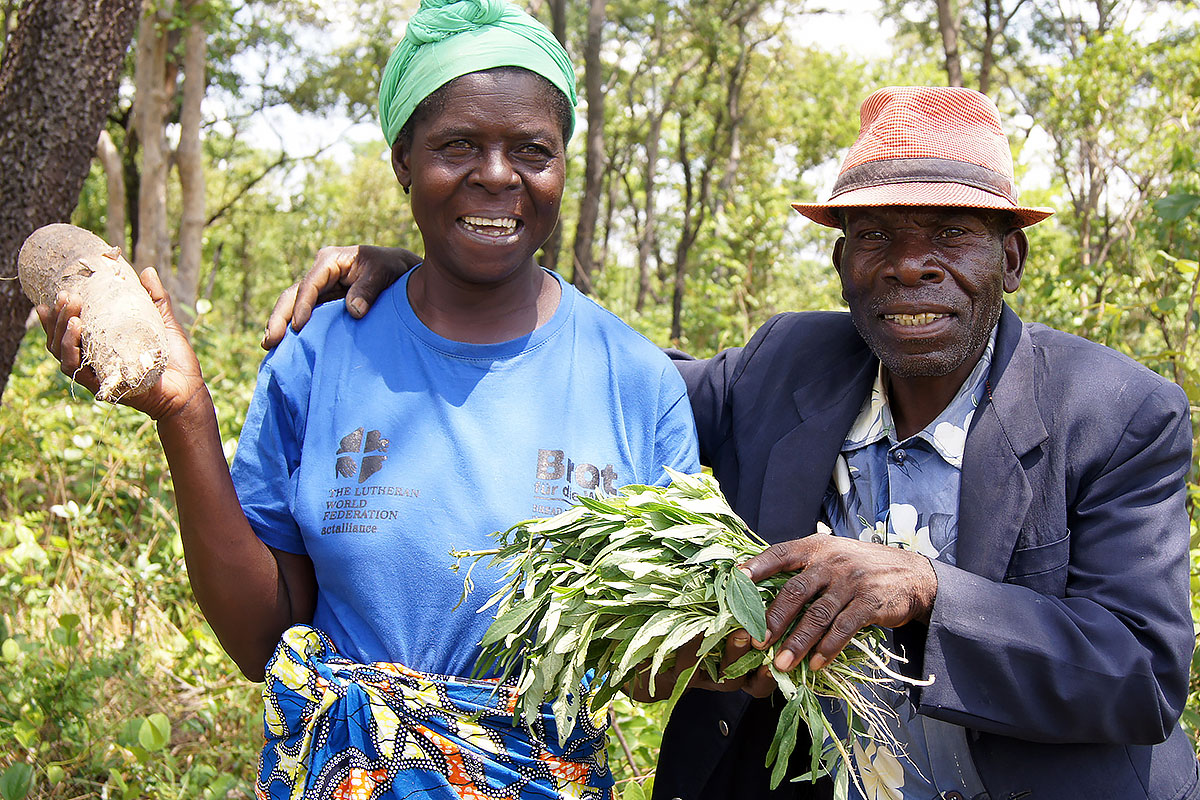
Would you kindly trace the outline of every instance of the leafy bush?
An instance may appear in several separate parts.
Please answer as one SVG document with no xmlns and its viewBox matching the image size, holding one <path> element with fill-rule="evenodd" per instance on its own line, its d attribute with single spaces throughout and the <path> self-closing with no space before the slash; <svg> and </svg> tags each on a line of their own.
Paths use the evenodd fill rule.
<svg viewBox="0 0 1200 800">
<path fill-rule="evenodd" d="M 166 469 L 152 424 L 136 412 L 91 402 L 86 391 L 72 387 L 45 353 L 39 329 L 24 344 L 0 409 L 0 434 L 6 454 L 0 470 L 0 798 L 105 796 L 111 798 L 249 798 L 260 739 L 258 688 L 241 678 L 198 612 L 188 586 Z M 204 325 L 193 331 L 218 397 L 224 437 L 231 442 L 240 424 L 259 358 L 254 345 Z"/>
</svg>

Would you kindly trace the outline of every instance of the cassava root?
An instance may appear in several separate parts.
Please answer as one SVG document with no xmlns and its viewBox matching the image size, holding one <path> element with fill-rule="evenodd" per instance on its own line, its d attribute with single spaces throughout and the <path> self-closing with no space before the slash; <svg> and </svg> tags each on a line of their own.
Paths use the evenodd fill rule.
<svg viewBox="0 0 1200 800">
<path fill-rule="evenodd" d="M 159 312 L 133 269 L 116 248 L 91 232 L 69 224 L 55 223 L 38 228 L 25 240 L 18 257 L 18 272 L 23 292 L 36 305 L 53 306 L 59 293 L 64 290 L 81 298 L 81 311 L 83 364 L 92 368 L 100 384 L 95 397 L 112 403 L 122 397 L 142 394 L 158 381 L 167 363 L 168 344 L 166 328 Z"/>
</svg>

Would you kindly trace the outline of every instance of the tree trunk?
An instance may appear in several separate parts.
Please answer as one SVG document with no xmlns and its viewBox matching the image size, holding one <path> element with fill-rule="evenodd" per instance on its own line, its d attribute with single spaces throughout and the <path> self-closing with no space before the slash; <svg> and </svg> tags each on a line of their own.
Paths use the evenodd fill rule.
<svg viewBox="0 0 1200 800">
<path fill-rule="evenodd" d="M 186 37 L 183 69 L 184 75 L 180 121 L 180 140 L 177 151 L 177 162 L 181 191 L 181 212 L 178 267 L 174 277 L 175 299 L 185 310 L 195 306 L 199 283 L 203 235 L 206 221 L 205 198 L 205 184 L 201 146 L 201 106 L 206 90 L 207 35 L 203 18 L 196 10 L 197 0 L 190 0 L 187 4 L 191 13 Z"/>
<path fill-rule="evenodd" d="M 584 58 L 587 111 L 587 140 L 585 181 L 573 248 L 574 258 L 573 284 L 586 294 L 591 291 L 591 274 L 593 267 L 593 244 L 601 196 L 601 183 L 604 167 L 604 101 L 602 65 L 600 55 L 605 14 L 605 0 L 590 0 Z"/>
<path fill-rule="evenodd" d="M 956 0 L 937 0 L 938 25 L 942 40 L 949 87 L 960 87 L 964 86 L 959 45 L 959 35 L 961 27 L 961 19 L 959 10 Z"/>
<path fill-rule="evenodd" d="M 552 20 L 552 31 L 554 35 L 563 46 L 565 48 L 567 44 L 567 13 L 566 15 L 567 4 L 566 0 L 551 0 L 550 4 L 550 8 Z"/>
<path fill-rule="evenodd" d="M 139 0 L 27 0 L 21 7 L 0 61 L 0 197 L 0 268 L 0 288 L 0 390 L 2 394 L 24 332 L 30 306 L 15 280 L 17 252 L 27 235 L 41 225 L 68 220 L 87 175 L 103 122 L 112 104 L 138 15 Z"/>
<path fill-rule="evenodd" d="M 107 191 L 106 206 L 106 240 L 109 244 L 120 248 L 123 253 L 127 253 L 125 238 L 126 217 L 125 212 L 125 193 L 124 168 L 120 154 L 107 130 L 101 130 L 97 147 L 97 158 L 105 174 Z"/>
<path fill-rule="evenodd" d="M 171 17 L 170 3 L 156 11 L 149 5 L 140 20 L 135 68 L 134 126 L 137 130 L 143 154 L 138 204 L 138 237 L 134 245 L 134 267 L 139 271 L 152 266 L 157 268 L 168 291 L 174 292 L 171 270 L 171 245 L 167 217 L 168 148 L 164 131 L 170 107 L 171 91 L 166 79 L 166 63 L 168 52 L 168 37 L 164 22 Z"/>
</svg>

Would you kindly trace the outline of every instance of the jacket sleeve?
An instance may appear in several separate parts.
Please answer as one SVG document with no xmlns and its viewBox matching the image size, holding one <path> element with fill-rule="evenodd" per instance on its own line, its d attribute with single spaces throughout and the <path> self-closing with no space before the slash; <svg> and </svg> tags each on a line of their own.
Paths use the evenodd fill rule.
<svg viewBox="0 0 1200 800">
<path fill-rule="evenodd" d="M 935 683 L 916 694 L 919 712 L 979 731 L 1039 742 L 1070 743 L 1155 744 L 1168 738 L 1184 707 L 1194 637 L 1189 607 L 1189 521 L 1185 506 L 1185 479 L 1190 467 L 1191 431 L 1186 398 L 1175 384 L 1158 383 L 1128 418 L 1117 436 L 1096 436 L 1107 443 L 1101 448 L 1067 440 L 1060 445 L 1066 458 L 1083 449 L 1088 454 L 1073 464 L 1067 488 L 1067 529 L 1058 545 L 1066 562 L 1066 587 L 1061 598 L 1008 582 L 993 581 L 937 561 L 938 593 L 924 645 L 923 672 L 935 675 Z"/>
</svg>

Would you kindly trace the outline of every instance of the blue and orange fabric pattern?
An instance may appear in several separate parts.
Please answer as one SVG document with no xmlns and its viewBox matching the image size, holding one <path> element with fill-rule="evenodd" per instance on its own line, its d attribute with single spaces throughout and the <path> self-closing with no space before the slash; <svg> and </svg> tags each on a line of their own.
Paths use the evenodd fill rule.
<svg viewBox="0 0 1200 800">
<path fill-rule="evenodd" d="M 532 736 L 522 722 L 514 727 L 515 687 L 479 680 L 424 674 L 394 663 L 358 664 L 338 655 L 328 636 L 311 626 L 297 625 L 286 631 L 268 666 L 263 696 L 265 740 L 255 792 L 262 800 L 375 800 L 386 798 L 414 798 L 611 800 L 613 779 L 607 765 L 605 717 L 582 714 L 571 737 L 559 748 L 548 706 Z"/>
</svg>

